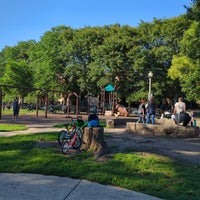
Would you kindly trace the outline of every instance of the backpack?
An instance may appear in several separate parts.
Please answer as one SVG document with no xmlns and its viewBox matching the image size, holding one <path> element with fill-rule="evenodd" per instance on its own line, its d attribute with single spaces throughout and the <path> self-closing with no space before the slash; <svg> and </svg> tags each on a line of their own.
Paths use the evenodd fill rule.
<svg viewBox="0 0 200 200">
<path fill-rule="evenodd" d="M 188 126 L 186 125 L 190 122 L 191 118 L 188 113 L 182 111 L 181 113 L 180 111 L 179 119 L 179 123 L 183 123 L 183 126 Z"/>
<path fill-rule="evenodd" d="M 99 119 L 97 114 L 90 114 L 88 117 L 88 127 L 98 127 L 99 125 Z"/>
</svg>

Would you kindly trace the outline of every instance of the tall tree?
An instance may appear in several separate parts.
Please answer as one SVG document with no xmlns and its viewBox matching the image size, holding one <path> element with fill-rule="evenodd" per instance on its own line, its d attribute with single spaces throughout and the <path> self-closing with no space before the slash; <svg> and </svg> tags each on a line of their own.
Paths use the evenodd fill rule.
<svg viewBox="0 0 200 200">
<path fill-rule="evenodd" d="M 185 6 L 185 7 L 187 10 L 187 17 L 192 20 L 194 20 L 198 22 L 200 19 L 200 0 L 191 0 L 191 5 L 189 6 Z"/>
<path fill-rule="evenodd" d="M 182 38 L 184 31 L 188 29 L 189 23 L 184 16 L 161 20 L 155 18 L 153 23 L 146 23 L 142 22 L 138 28 L 138 32 L 140 33 L 138 44 L 138 47 L 140 47 L 140 51 L 134 52 L 133 58 L 135 58 L 134 63 L 134 68 L 137 69 L 138 77 L 142 81 L 137 81 L 138 87 L 138 93 L 137 97 L 141 97 L 144 93 L 144 89 L 147 88 L 148 77 L 147 76 L 149 71 L 153 71 L 152 91 L 154 95 L 158 98 L 162 99 L 162 97 L 167 96 L 173 99 L 173 93 L 170 91 L 176 90 L 172 81 L 167 76 L 168 69 L 170 68 L 171 62 L 173 55 L 178 54 L 180 50 L 180 46 L 179 43 Z"/>
<path fill-rule="evenodd" d="M 17 46 L 11 47 L 6 47 L 2 50 L 1 55 L 1 67 L 2 71 L 1 78 L 1 83 L 4 84 L 12 86 L 24 86 L 32 88 L 33 86 L 33 76 L 32 69 L 30 65 L 29 52 L 30 48 L 35 44 L 35 41 L 30 40 L 32 41 L 23 42 L 19 42 Z M 15 89 L 13 89 L 6 87 L 3 89 L 8 93 L 10 93 L 14 95 L 19 95 L 23 98 L 30 90 L 25 90 L 21 88 Z"/>
<path fill-rule="evenodd" d="M 182 40 L 180 43 L 181 47 L 181 51 L 179 55 L 173 57 L 173 60 L 171 68 L 169 70 L 169 76 L 174 80 L 178 80 L 180 83 L 182 91 L 186 94 L 187 99 L 191 101 L 195 101 L 199 102 L 200 96 L 200 80 L 199 76 L 200 72 L 200 52 L 199 48 L 200 44 L 199 38 L 200 34 L 200 23 L 198 22 L 193 22 L 193 23 L 189 29 L 185 32 Z"/>
<path fill-rule="evenodd" d="M 28 92 L 32 91 L 32 86 L 33 82 L 32 71 L 29 67 L 26 62 L 21 61 L 17 62 L 13 61 L 11 61 L 7 63 L 3 77 L 1 79 L 1 83 L 7 85 L 15 87 L 14 89 L 9 87 L 6 87 L 5 91 L 11 92 L 11 93 L 16 95 L 20 95 L 22 98 L 26 96 Z M 26 87 L 27 89 L 23 88 Z"/>
<path fill-rule="evenodd" d="M 100 89 L 110 83 L 116 87 L 120 99 L 124 99 L 128 102 L 133 102 L 137 101 L 141 98 L 147 97 L 148 89 L 148 72 L 151 71 L 154 73 L 152 85 L 152 92 L 158 99 L 169 94 L 171 98 L 180 90 L 180 79 L 172 76 L 168 76 L 168 70 L 172 64 L 177 63 L 178 59 L 184 60 L 196 69 L 198 64 L 198 56 L 199 52 L 197 46 L 200 44 L 194 42 L 198 37 L 198 28 L 191 28 L 190 32 L 195 32 L 196 36 L 194 37 L 188 32 L 184 34 L 194 20 L 186 15 L 181 16 L 169 19 L 156 19 L 151 23 L 142 22 L 138 27 L 121 26 L 117 24 L 101 27 L 87 27 L 79 29 L 74 29 L 64 26 L 55 27 L 48 31 L 41 37 L 39 42 L 32 41 L 30 42 L 23 42 L 14 47 L 7 47 L 0 53 L 0 75 L 6 82 L 11 83 L 6 74 L 10 74 L 14 66 L 27 68 L 32 73 L 33 81 L 29 81 L 34 87 L 55 90 L 59 90 L 72 91 L 85 96 L 89 94 L 96 96 L 100 93 Z M 198 12 L 198 6 L 190 11 Z"/>
<path fill-rule="evenodd" d="M 96 86 L 95 88 L 96 83 L 93 82 L 90 75 L 91 73 L 90 67 L 89 67 L 92 61 L 92 59 L 91 52 L 96 48 L 102 43 L 103 39 L 101 32 L 101 28 L 97 27 L 92 28 L 90 27 L 85 27 L 87 28 L 80 29 L 75 31 L 74 34 L 73 40 L 70 41 L 67 46 L 66 51 L 69 56 L 69 59 L 66 65 L 65 70 L 65 75 L 69 77 L 69 81 L 68 84 L 73 86 L 76 92 L 80 93 L 81 92 L 82 94 L 87 95 L 93 91 L 93 95 L 95 95 Z"/>
<path fill-rule="evenodd" d="M 63 75 L 65 66 L 66 66 L 67 55 L 65 54 L 63 50 L 66 45 L 66 44 L 71 38 L 73 33 L 71 28 L 63 26 L 58 26 L 60 27 L 53 28 L 49 31 L 48 31 L 42 36 L 40 41 L 32 48 L 30 53 L 31 61 L 31 65 L 34 70 L 34 86 L 38 88 L 42 88 L 54 90 L 58 90 L 67 85 L 64 84 L 59 84 L 64 80 L 61 80 L 65 77 Z"/>
<path fill-rule="evenodd" d="M 92 54 L 93 61 L 90 66 L 91 68 L 91 74 L 96 81 L 99 87 L 103 87 L 110 83 L 114 85 L 118 93 L 119 98 L 124 99 L 128 96 L 127 91 L 132 89 L 133 85 L 132 84 L 132 76 L 133 72 L 132 67 L 132 63 L 129 57 L 129 52 L 134 44 L 135 40 L 136 30 L 128 26 L 121 27 L 117 24 L 109 27 L 104 27 L 103 30 L 105 34 L 105 38 L 102 44 L 97 47 L 98 48 L 93 49 Z"/>
</svg>

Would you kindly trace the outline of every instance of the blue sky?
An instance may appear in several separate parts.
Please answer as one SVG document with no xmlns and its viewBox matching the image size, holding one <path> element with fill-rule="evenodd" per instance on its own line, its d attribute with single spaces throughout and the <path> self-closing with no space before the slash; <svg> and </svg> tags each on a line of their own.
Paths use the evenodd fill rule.
<svg viewBox="0 0 200 200">
<path fill-rule="evenodd" d="M 150 22 L 155 18 L 161 19 L 174 17 L 186 13 L 186 11 L 183 5 L 190 6 L 191 0 L 0 0 L 0 52 L 5 45 L 12 46 L 16 45 L 20 41 L 27 41 L 31 39 L 38 41 L 45 32 L 51 30 L 51 28 L 62 25 L 69 26 L 73 28 L 82 28 L 90 25 L 91 27 L 109 25 L 118 23 L 121 25 L 127 25 L 135 27 L 138 26 L 141 21 Z"/>
</svg>

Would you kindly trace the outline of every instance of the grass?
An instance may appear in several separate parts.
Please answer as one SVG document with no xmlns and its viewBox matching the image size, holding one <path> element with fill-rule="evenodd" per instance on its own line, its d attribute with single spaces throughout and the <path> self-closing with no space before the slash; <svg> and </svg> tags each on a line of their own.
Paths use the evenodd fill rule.
<svg viewBox="0 0 200 200">
<path fill-rule="evenodd" d="M 13 131 L 26 130 L 27 128 L 27 126 L 26 125 L 16 124 L 0 124 L 0 132 L 6 132 Z"/>
<path fill-rule="evenodd" d="M 35 110 L 29 111 L 26 109 L 20 109 L 19 114 L 20 115 L 25 114 L 29 114 L 34 113 L 37 111 Z M 8 110 L 10 109 L 4 109 L 2 112 L 2 114 L 11 115 L 12 117 L 13 113 L 13 109 Z M 43 113 L 46 111 L 42 110 L 38 110 L 39 113 Z"/>
<path fill-rule="evenodd" d="M 156 196 L 162 198 L 172 200 L 195 200 L 199 199 L 200 193 L 200 186 L 199 182 L 200 178 L 200 172 L 199 168 L 189 165 L 185 165 L 174 162 L 171 158 L 148 153 L 134 151 L 134 149 L 130 149 L 125 153 L 119 153 L 111 155 L 107 155 L 107 162 L 96 162 L 91 152 L 83 152 L 71 155 L 65 155 L 61 154 L 60 147 L 57 146 L 57 133 L 41 133 L 39 134 L 35 134 L 0 138 L 0 173 L 36 173 L 48 175 L 52 175 L 75 178 L 85 179 L 103 184 L 118 186 L 132 190 Z M 46 145 L 52 143 L 55 145 Z"/>
</svg>

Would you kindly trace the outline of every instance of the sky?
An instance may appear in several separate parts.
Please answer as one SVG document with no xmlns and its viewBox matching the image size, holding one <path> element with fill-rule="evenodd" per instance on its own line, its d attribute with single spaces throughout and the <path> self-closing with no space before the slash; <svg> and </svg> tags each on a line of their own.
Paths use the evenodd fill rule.
<svg viewBox="0 0 200 200">
<path fill-rule="evenodd" d="M 190 6 L 192 0 L 0 0 L 0 51 L 6 46 L 15 46 L 18 42 L 32 40 L 39 41 L 41 36 L 46 32 L 51 30 L 51 28 L 63 25 L 76 29 L 88 26 L 92 27 L 97 26 L 111 25 L 117 23 L 121 25 L 128 25 L 132 27 L 137 27 L 142 21 L 147 22 L 152 22 L 154 18 L 163 19 L 175 17 L 187 13 L 183 5 Z"/>
</svg>

